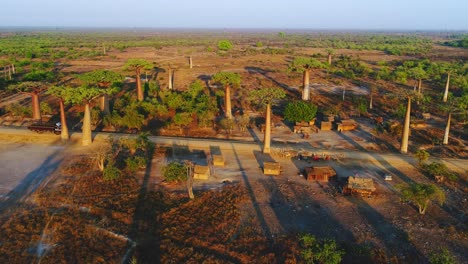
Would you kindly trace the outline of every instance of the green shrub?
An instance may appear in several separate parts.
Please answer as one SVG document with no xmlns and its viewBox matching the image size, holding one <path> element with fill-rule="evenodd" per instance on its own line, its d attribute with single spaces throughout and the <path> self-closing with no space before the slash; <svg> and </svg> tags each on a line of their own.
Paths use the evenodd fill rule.
<svg viewBox="0 0 468 264">
<path fill-rule="evenodd" d="M 230 50 L 233 46 L 233 44 L 228 40 L 220 40 L 217 45 L 219 50 L 226 51 Z"/>
<path fill-rule="evenodd" d="M 431 254 L 429 259 L 431 264 L 453 264 L 457 263 L 453 255 L 445 248 L 444 248 L 436 252 L 434 252 Z"/>
<path fill-rule="evenodd" d="M 171 182 L 175 182 L 182 181 L 186 180 L 187 177 L 186 173 L 186 167 L 182 164 L 176 161 L 173 161 L 167 165 L 162 168 L 162 172 L 164 177 L 166 181 Z"/>
<path fill-rule="evenodd" d="M 50 105 L 46 102 L 41 102 L 40 105 L 40 112 L 45 115 L 49 114 L 49 115 L 53 113 L 53 111 Z"/>
<path fill-rule="evenodd" d="M 120 177 L 121 173 L 119 169 L 112 163 L 110 163 L 104 168 L 103 173 L 104 180 L 109 181 L 114 180 Z"/>
<path fill-rule="evenodd" d="M 440 162 L 431 162 L 433 163 L 423 165 L 423 171 L 433 178 L 435 178 L 435 176 L 443 176 L 452 181 L 454 181 L 458 179 L 457 175 L 451 172 L 445 164 Z"/>
<path fill-rule="evenodd" d="M 297 122 L 304 121 L 308 122 L 313 119 L 316 115 L 317 111 L 317 107 L 313 104 L 302 101 L 298 101 L 296 102 L 292 102 L 287 105 L 284 112 L 284 117 L 285 119 L 293 122 Z"/>
<path fill-rule="evenodd" d="M 301 255 L 305 263 L 319 263 L 336 264 L 340 263 L 345 252 L 337 248 L 336 242 L 332 240 L 326 240 L 319 243 L 314 236 L 310 234 L 304 234 L 299 237 L 300 243 L 302 248 Z"/>
<path fill-rule="evenodd" d="M 133 173 L 137 171 L 138 169 L 143 168 L 145 167 L 147 163 L 147 159 L 144 157 L 140 156 L 136 156 L 134 157 L 130 157 L 125 160 L 126 166 L 126 167 L 129 171 Z"/>
<path fill-rule="evenodd" d="M 10 113 L 11 115 L 15 117 L 20 117 L 22 118 L 27 117 L 31 117 L 32 115 L 32 111 L 29 107 L 23 106 L 17 103 L 16 103 L 6 106 L 6 111 Z"/>
</svg>

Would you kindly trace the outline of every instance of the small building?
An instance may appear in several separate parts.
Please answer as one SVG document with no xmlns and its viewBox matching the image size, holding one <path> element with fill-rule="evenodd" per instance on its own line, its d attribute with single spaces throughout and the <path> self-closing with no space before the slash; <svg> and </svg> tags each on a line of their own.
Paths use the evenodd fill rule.
<svg viewBox="0 0 468 264">
<path fill-rule="evenodd" d="M 322 167 L 307 167 L 304 169 L 306 178 L 309 181 L 321 181 L 328 182 L 329 180 L 337 175 L 335 170 L 331 167 L 329 166 L 326 166 Z"/>
<path fill-rule="evenodd" d="M 279 163 L 277 162 L 264 162 L 263 169 L 265 175 L 280 175 L 281 171 L 281 167 Z"/>
<path fill-rule="evenodd" d="M 327 131 L 332 130 L 332 122 L 330 121 L 321 121 L 320 124 L 320 130 Z"/>
<path fill-rule="evenodd" d="M 222 155 L 212 155 L 213 161 L 213 165 L 216 166 L 224 167 L 225 163 L 225 161 Z"/>
<path fill-rule="evenodd" d="M 206 180 L 208 179 L 210 175 L 210 171 L 209 166 L 195 165 L 194 168 L 194 173 L 193 178 L 199 180 Z"/>
<path fill-rule="evenodd" d="M 376 189 L 374 184 L 373 179 L 354 176 L 350 176 L 346 185 L 343 189 L 343 193 L 346 194 L 352 194 L 357 193 L 363 195 L 370 195 L 375 192 Z"/>
<path fill-rule="evenodd" d="M 341 120 L 338 124 L 337 122 L 337 131 L 341 132 L 344 131 L 350 131 L 356 129 L 358 125 L 357 124 L 354 119 L 349 119 L 345 120 Z"/>
</svg>

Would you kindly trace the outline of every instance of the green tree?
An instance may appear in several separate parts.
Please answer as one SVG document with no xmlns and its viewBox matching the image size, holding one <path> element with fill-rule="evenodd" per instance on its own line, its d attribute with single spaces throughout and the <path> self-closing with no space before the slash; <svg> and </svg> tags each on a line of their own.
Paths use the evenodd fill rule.
<svg viewBox="0 0 468 264">
<path fill-rule="evenodd" d="M 92 100 L 100 96 L 105 93 L 111 93 L 113 90 L 95 87 L 81 86 L 80 87 L 67 89 L 66 91 L 67 95 L 65 99 L 66 103 L 70 103 L 74 105 L 85 105 L 83 124 L 82 129 L 82 145 L 86 146 L 92 143 L 91 126 L 91 121 L 90 104 Z"/>
<path fill-rule="evenodd" d="M 79 75 L 78 77 L 85 85 L 90 86 L 96 86 L 102 88 L 110 88 L 115 90 L 119 88 L 124 80 L 124 76 L 118 73 L 112 71 L 106 70 L 97 70 L 89 72 Z M 100 99 L 100 110 L 108 115 L 110 113 L 109 104 L 108 94 L 103 94 Z"/>
<path fill-rule="evenodd" d="M 273 103 L 280 99 L 285 97 L 286 95 L 283 89 L 279 88 L 263 88 L 251 91 L 249 96 L 251 101 L 258 105 L 262 107 L 266 107 L 266 113 L 265 122 L 266 122 L 264 134 L 264 144 L 263 153 L 270 153 L 271 137 L 271 107 Z"/>
<path fill-rule="evenodd" d="M 216 73 L 212 78 L 212 81 L 218 84 L 221 84 L 225 89 L 225 117 L 231 119 L 232 119 L 231 104 L 231 87 L 232 87 L 236 88 L 240 86 L 241 79 L 239 74 L 235 73 L 227 72 L 218 72 L 220 73 Z"/>
<path fill-rule="evenodd" d="M 314 235 L 308 234 L 304 234 L 299 237 L 299 241 L 302 249 L 301 251 L 301 255 L 304 261 L 311 264 L 316 263 L 333 264 L 337 264 L 341 263 L 342 258 L 345 252 L 339 249 L 335 241 L 331 240 L 326 240 L 319 243 Z"/>
<path fill-rule="evenodd" d="M 278 32 L 278 36 L 281 38 L 285 38 L 286 35 L 285 32 Z"/>
<path fill-rule="evenodd" d="M 217 45 L 219 50 L 226 51 L 230 50 L 231 48 L 232 50 L 233 44 L 228 40 L 220 40 Z"/>
<path fill-rule="evenodd" d="M 144 99 L 144 93 L 141 84 L 141 70 L 144 69 L 151 70 L 153 67 L 152 63 L 148 62 L 147 60 L 141 59 L 130 59 L 125 63 L 124 68 L 124 70 L 131 70 L 135 71 L 136 79 L 137 97 L 139 101 L 143 101 Z"/>
<path fill-rule="evenodd" d="M 174 116 L 173 121 L 173 123 L 179 127 L 180 131 L 182 131 L 183 127 L 189 126 L 192 121 L 192 117 L 190 113 L 178 113 Z"/>
<path fill-rule="evenodd" d="M 452 115 L 454 113 L 462 113 L 467 111 L 468 105 L 468 95 L 464 95 L 466 96 L 460 97 L 449 96 L 449 98 L 447 102 L 441 105 L 440 104 L 440 109 L 445 112 L 447 113 L 447 119 L 445 131 L 443 140 L 443 144 L 446 145 L 448 144 L 451 125 Z"/>
<path fill-rule="evenodd" d="M 284 117 L 285 119 L 293 122 L 297 122 L 304 121 L 308 122 L 315 118 L 317 111 L 317 106 L 313 104 L 304 102 L 305 101 L 298 101 L 296 102 L 292 102 L 288 103 L 285 109 L 284 113 Z"/>
<path fill-rule="evenodd" d="M 53 112 L 51 107 L 49 103 L 45 102 L 41 102 L 40 105 L 40 110 L 43 115 L 49 115 L 53 113 L 51 112 Z"/>
<path fill-rule="evenodd" d="M 328 65 L 331 66 L 332 62 L 332 55 L 336 52 L 332 49 L 326 49 L 326 50 L 328 57 L 327 62 L 328 60 Z"/>
<path fill-rule="evenodd" d="M 36 120 L 41 120 L 40 101 L 39 97 L 41 92 L 47 89 L 45 84 L 41 82 L 21 82 L 21 83 L 14 85 L 9 86 L 9 90 L 14 90 L 19 93 L 26 94 L 32 97 L 32 107 L 33 119 Z"/>
<path fill-rule="evenodd" d="M 310 98 L 309 77 L 311 69 L 317 69 L 324 68 L 327 66 L 322 63 L 316 59 L 314 58 L 297 57 L 293 61 L 289 66 L 289 70 L 297 72 L 302 72 L 303 74 L 303 92 L 302 99 L 305 100 L 309 100 Z"/>
<path fill-rule="evenodd" d="M 432 184 L 412 183 L 406 186 L 399 185 L 398 188 L 400 189 L 403 200 L 412 202 L 418 206 L 419 212 L 421 214 L 425 214 L 430 202 L 437 202 L 442 205 L 445 201 L 445 195 L 443 191 L 436 186 Z"/>
</svg>

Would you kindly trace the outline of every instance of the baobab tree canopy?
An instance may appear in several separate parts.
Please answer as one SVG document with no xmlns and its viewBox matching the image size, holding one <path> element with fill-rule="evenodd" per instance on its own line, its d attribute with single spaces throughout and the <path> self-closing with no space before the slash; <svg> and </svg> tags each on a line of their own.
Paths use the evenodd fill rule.
<svg viewBox="0 0 468 264">
<path fill-rule="evenodd" d="M 142 59 L 129 59 L 125 64 L 124 66 L 124 70 L 132 70 L 143 69 L 150 70 L 153 68 L 153 64 L 146 60 Z"/>
<path fill-rule="evenodd" d="M 26 93 L 37 93 L 44 89 L 46 87 L 44 83 L 40 82 L 33 82 L 29 81 L 27 82 L 22 82 L 18 84 L 9 86 L 10 91 L 11 90 L 15 90 L 19 92 Z"/>
<path fill-rule="evenodd" d="M 298 57 L 293 60 L 294 61 L 290 64 L 289 69 L 292 71 L 299 72 L 303 72 L 304 70 L 311 69 L 326 68 L 326 65 L 314 58 Z"/>
<path fill-rule="evenodd" d="M 285 91 L 284 90 L 280 88 L 275 87 L 273 88 L 263 88 L 256 90 L 251 91 L 250 94 L 250 100 L 259 106 L 264 106 L 268 104 L 273 104 L 277 100 L 285 97 L 286 95 Z"/>
<path fill-rule="evenodd" d="M 64 98 L 67 103 L 70 103 L 76 105 L 83 104 L 84 102 L 88 102 L 98 96 L 105 94 L 109 94 L 113 92 L 113 90 L 111 89 L 106 89 L 90 86 L 82 86 L 74 88 L 64 89 L 65 98 Z"/>
<path fill-rule="evenodd" d="M 114 85 L 120 83 L 124 80 L 124 76 L 118 73 L 112 71 L 106 70 L 96 70 L 94 71 L 85 73 L 78 76 L 78 77 L 84 84 L 89 85 L 97 85 L 101 87 L 106 87 L 110 85 Z"/>
<path fill-rule="evenodd" d="M 218 83 L 224 86 L 228 86 L 238 87 L 240 84 L 241 80 L 240 75 L 236 73 L 226 72 L 219 72 L 214 75 L 212 79 L 215 83 Z"/>
</svg>

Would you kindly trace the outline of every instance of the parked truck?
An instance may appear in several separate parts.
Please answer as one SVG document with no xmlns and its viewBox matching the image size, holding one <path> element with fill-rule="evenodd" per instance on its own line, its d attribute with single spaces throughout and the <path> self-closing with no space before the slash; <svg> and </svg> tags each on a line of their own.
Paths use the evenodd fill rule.
<svg viewBox="0 0 468 264">
<path fill-rule="evenodd" d="M 29 130 L 36 132 L 40 134 L 44 133 L 45 132 L 51 132 L 57 135 L 61 134 L 61 126 L 60 122 L 59 122 L 55 124 L 46 123 L 38 122 L 40 123 L 36 123 L 29 126 L 28 127 Z"/>
</svg>

